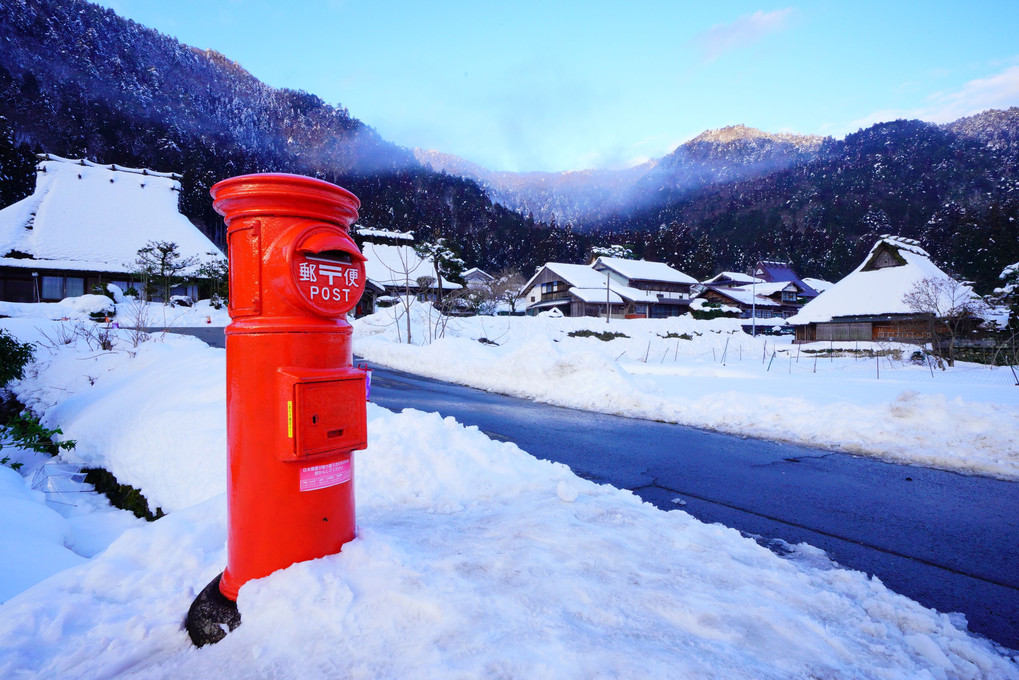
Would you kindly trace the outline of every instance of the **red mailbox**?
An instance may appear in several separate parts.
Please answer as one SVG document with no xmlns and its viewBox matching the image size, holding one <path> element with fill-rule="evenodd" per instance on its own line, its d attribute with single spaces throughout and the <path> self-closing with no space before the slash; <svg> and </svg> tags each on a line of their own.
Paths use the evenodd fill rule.
<svg viewBox="0 0 1019 680">
<path fill-rule="evenodd" d="M 192 639 L 199 645 L 220 639 L 224 622 L 231 629 L 239 623 L 235 603 L 241 585 L 294 563 L 335 553 L 355 536 L 352 452 L 366 447 L 365 370 L 352 368 L 351 329 L 344 316 L 356 306 L 365 286 L 364 258 L 347 232 L 357 218 L 360 203 L 353 194 L 328 182 L 295 175 L 261 174 L 229 178 L 211 187 L 215 208 L 226 220 L 230 268 L 229 310 L 232 322 L 226 329 L 227 366 L 228 506 L 228 553 L 226 570 L 195 600 L 187 620 Z"/>
</svg>

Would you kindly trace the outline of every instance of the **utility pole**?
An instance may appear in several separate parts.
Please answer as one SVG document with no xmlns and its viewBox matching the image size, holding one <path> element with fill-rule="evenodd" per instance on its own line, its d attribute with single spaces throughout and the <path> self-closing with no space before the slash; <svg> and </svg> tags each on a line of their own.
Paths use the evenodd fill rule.
<svg viewBox="0 0 1019 680">
<path fill-rule="evenodd" d="M 752 278 L 752 337 L 756 337 L 756 275 L 755 268 L 752 268 L 751 274 Z"/>
<path fill-rule="evenodd" d="M 606 267 L 606 323 L 609 324 L 610 320 L 611 311 L 610 284 L 610 280 L 609 271 Z"/>
</svg>

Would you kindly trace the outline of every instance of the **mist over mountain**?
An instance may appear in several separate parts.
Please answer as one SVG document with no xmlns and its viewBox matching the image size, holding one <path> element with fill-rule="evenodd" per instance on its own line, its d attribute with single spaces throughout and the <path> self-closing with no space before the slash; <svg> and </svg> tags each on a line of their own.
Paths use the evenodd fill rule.
<svg viewBox="0 0 1019 680">
<path fill-rule="evenodd" d="M 371 227 L 413 230 L 422 238 L 446 237 L 469 265 L 495 270 L 514 266 L 527 274 L 544 261 L 582 262 L 592 245 L 628 244 L 638 256 L 666 262 L 702 280 L 723 269 L 745 270 L 759 257 L 790 260 L 802 275 L 838 279 L 857 265 L 878 234 L 889 233 L 920 239 L 941 266 L 989 291 L 1003 267 L 1019 260 L 1019 109 L 989 111 L 942 126 L 912 120 L 883 123 L 837 139 L 764 132 L 740 125 L 705 132 L 663 157 L 630 169 L 545 173 L 495 173 L 443 153 L 406 150 L 385 140 L 342 107 L 305 92 L 268 87 L 224 55 L 187 46 L 83 0 L 0 0 L 0 207 L 29 194 L 34 184 L 34 151 L 182 173 L 181 210 L 220 244 L 223 221 L 213 212 L 207 189 L 219 179 L 251 172 L 290 172 L 323 178 L 350 189 L 362 199 L 361 223 Z"/>
<path fill-rule="evenodd" d="M 825 139 L 820 137 L 768 133 L 741 125 L 706 132 L 678 147 L 665 157 L 624 169 L 518 173 L 492 171 L 460 158 L 434 151 L 415 150 L 415 156 L 421 163 L 438 170 L 475 180 L 488 190 L 493 199 L 522 214 L 530 214 L 542 221 L 556 220 L 560 223 L 569 223 L 582 230 L 614 216 L 625 215 L 659 198 L 663 191 L 673 196 L 715 183 L 729 182 L 770 172 L 813 157 Z"/>
</svg>

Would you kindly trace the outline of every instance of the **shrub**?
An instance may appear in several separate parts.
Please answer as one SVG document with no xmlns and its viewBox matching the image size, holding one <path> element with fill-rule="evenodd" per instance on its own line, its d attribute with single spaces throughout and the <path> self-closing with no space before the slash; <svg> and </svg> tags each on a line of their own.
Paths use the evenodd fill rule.
<svg viewBox="0 0 1019 680">
<path fill-rule="evenodd" d="M 597 332 L 589 330 L 578 330 L 568 333 L 568 337 L 593 337 L 603 341 L 609 341 L 618 338 L 630 338 L 626 334 L 619 332 L 611 332 L 609 331 Z"/>
<path fill-rule="evenodd" d="M 24 371 L 28 363 L 33 359 L 34 349 L 30 343 L 23 343 L 19 341 L 5 330 L 0 330 L 0 388 L 5 387 L 11 380 L 21 380 L 24 376 Z"/>
</svg>

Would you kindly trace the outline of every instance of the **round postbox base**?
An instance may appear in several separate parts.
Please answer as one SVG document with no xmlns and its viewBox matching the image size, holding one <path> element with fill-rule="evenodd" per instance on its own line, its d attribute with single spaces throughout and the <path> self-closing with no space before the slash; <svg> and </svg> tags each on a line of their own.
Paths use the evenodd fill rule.
<svg viewBox="0 0 1019 680">
<path fill-rule="evenodd" d="M 198 647 L 218 642 L 239 625 L 241 621 L 236 602 L 228 599 L 220 592 L 219 585 L 222 573 L 213 579 L 194 600 L 186 616 L 186 628 L 193 643 Z"/>
</svg>

